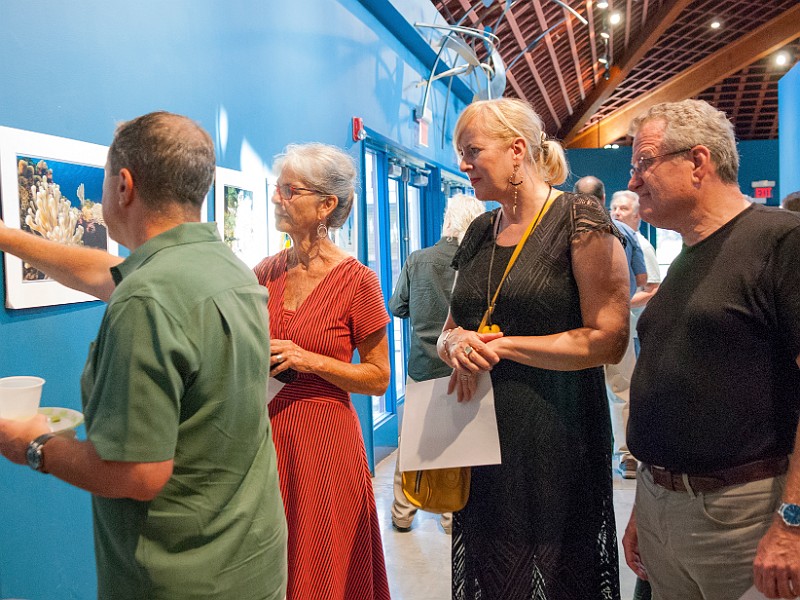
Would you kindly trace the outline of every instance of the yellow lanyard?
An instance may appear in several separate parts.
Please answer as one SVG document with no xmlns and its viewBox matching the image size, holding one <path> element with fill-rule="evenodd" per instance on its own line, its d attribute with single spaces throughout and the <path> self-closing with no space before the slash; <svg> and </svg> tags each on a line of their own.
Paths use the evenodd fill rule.
<svg viewBox="0 0 800 600">
<path fill-rule="evenodd" d="M 551 198 L 553 190 L 551 186 L 546 200 L 538 214 L 530 223 L 514 250 L 499 284 L 478 328 L 478 333 L 493 333 L 500 332 L 499 326 L 495 324 L 491 324 L 491 319 L 500 290 L 523 247 L 525 243 L 540 222 L 555 200 L 557 196 Z M 492 260 L 490 261 L 488 279 L 491 280 L 491 274 L 496 243 L 497 231 L 499 224 L 500 214 L 498 213 L 497 221 L 494 225 L 494 238 L 492 250 Z"/>
</svg>

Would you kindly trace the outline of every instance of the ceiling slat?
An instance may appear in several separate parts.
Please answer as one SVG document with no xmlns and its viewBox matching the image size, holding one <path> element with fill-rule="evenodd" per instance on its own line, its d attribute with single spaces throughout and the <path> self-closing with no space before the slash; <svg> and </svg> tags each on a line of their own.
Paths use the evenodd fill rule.
<svg viewBox="0 0 800 600">
<path fill-rule="evenodd" d="M 568 112 L 572 115 L 572 106 L 567 91 L 562 72 L 553 44 L 552 38 L 549 32 L 544 39 L 550 59 L 554 67 L 559 86 Z M 546 31 L 549 27 L 548 23 L 543 12 L 540 0 L 532 0 L 533 5 L 542 31 Z"/>
<path fill-rule="evenodd" d="M 539 91 L 552 116 L 554 121 L 560 125 L 560 120 L 554 107 L 546 87 L 543 82 L 529 53 L 526 53 L 524 58 L 532 73 L 539 89 Z M 528 46 L 518 24 L 512 12 L 507 13 L 507 19 L 510 26 L 521 51 Z M 523 95 L 519 97 L 526 99 Z"/>
<path fill-rule="evenodd" d="M 586 97 L 580 65 L 580 59 L 576 45 L 572 22 L 572 15 L 564 9 L 562 9 L 566 21 L 566 25 L 574 69 L 581 99 L 582 101 Z"/>
</svg>

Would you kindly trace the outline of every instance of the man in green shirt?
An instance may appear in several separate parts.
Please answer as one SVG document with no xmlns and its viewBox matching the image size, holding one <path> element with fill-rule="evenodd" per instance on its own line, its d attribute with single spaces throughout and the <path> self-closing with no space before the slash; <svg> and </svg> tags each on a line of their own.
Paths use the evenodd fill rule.
<svg viewBox="0 0 800 600">
<path fill-rule="evenodd" d="M 105 599 L 223 599 L 282 600 L 286 583 L 286 524 L 278 486 L 275 452 L 266 410 L 269 347 L 266 294 L 251 271 L 221 242 L 214 224 L 199 223 L 201 207 L 215 170 L 213 143 L 205 131 L 186 117 L 159 111 L 120 125 L 108 153 L 103 190 L 103 212 L 110 236 L 133 251 L 125 261 L 94 250 L 50 245 L 47 240 L 0 226 L 0 249 L 17 254 L 57 279 L 110 300 L 97 338 L 91 348 L 81 382 L 87 441 L 52 436 L 42 416 L 26 422 L 0 420 L 0 452 L 9 459 L 55 476 L 92 493 L 99 597 Z"/>
</svg>

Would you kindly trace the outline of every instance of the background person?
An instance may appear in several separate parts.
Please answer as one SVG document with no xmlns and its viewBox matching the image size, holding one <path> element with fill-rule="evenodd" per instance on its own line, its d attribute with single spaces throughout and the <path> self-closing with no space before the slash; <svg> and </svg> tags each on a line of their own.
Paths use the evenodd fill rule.
<svg viewBox="0 0 800 600">
<path fill-rule="evenodd" d="M 474 220 L 453 260 L 458 273 L 452 296 L 450 314 L 438 343 L 439 356 L 455 370 L 451 383 L 462 402 L 473 397 L 476 373 L 491 372 L 503 464 L 473 468 L 469 500 L 465 508 L 453 515 L 453 597 L 460 599 L 565 599 L 586 600 L 620 598 L 611 477 L 611 433 L 601 365 L 621 359 L 628 334 L 628 280 L 624 251 L 606 211 L 594 197 L 558 193 L 552 186 L 564 182 L 568 169 L 561 145 L 544 135 L 540 119 L 527 103 L 512 98 L 471 103 L 460 116 L 453 135 L 463 170 L 469 177 L 478 199 L 498 201 L 502 207 Z M 494 292 L 517 243 L 533 219 L 540 219 L 501 289 L 492 320 L 503 333 L 481 334 L 476 331 L 487 309 L 487 292 Z"/>
<path fill-rule="evenodd" d="M 617 459 L 617 467 L 620 474 L 627 479 L 635 479 L 637 463 L 629 451 L 626 440 L 626 433 L 629 414 L 629 395 L 630 383 L 635 364 L 635 344 L 631 333 L 623 359 L 617 363 L 605 365 L 604 370 L 607 392 L 610 404 L 614 454 Z M 625 223 L 614 219 L 612 213 L 612 221 L 624 238 L 629 277 L 631 303 L 640 289 L 645 285 L 648 276 L 645 258 L 635 230 Z M 593 195 L 605 205 L 605 187 L 601 180 L 591 175 L 578 179 L 573 188 L 575 192 Z M 633 315 L 630 321 L 633 327 Z"/>
<path fill-rule="evenodd" d="M 623 541 L 627 562 L 638 575 L 651 581 L 654 599 L 736 600 L 753 584 L 768 597 L 793 598 L 800 592 L 800 456 L 796 451 L 800 402 L 800 280 L 796 257 L 800 254 L 800 217 L 793 213 L 753 204 L 740 192 L 737 181 L 739 163 L 733 126 L 724 114 L 701 100 L 657 104 L 633 121 L 633 166 L 629 188 L 639 194 L 642 217 L 655 226 L 679 232 L 685 245 L 639 320 L 641 351 L 632 382 L 628 437 L 631 450 L 642 462 L 637 479 L 636 501 Z"/>
<path fill-rule="evenodd" d="M 268 288 L 273 375 L 296 371 L 296 379 L 282 388 L 269 405 L 281 483 L 289 530 L 289 569 L 288 600 L 368 600 L 389 598 L 381 537 L 369 469 L 358 417 L 350 399 L 350 392 L 378 396 L 386 391 L 390 378 L 386 325 L 389 320 L 376 274 L 336 246 L 329 238 L 328 229 L 341 227 L 349 215 L 355 191 L 356 172 L 351 157 L 335 147 L 316 144 L 290 145 L 276 162 L 277 186 L 272 198 L 278 230 L 291 236 L 292 246 L 264 260 L 254 269 L 261 284 Z M 352 364 L 354 350 L 359 350 L 360 364 Z"/>
<path fill-rule="evenodd" d="M 457 248 L 469 225 L 476 217 L 485 212 L 484 206 L 472 196 L 457 194 L 450 198 L 443 218 L 442 237 L 434 246 L 412 252 L 403 266 L 393 294 L 389 301 L 390 312 L 397 317 L 411 319 L 411 339 L 408 364 L 408 376 L 415 381 L 423 381 L 451 375 L 452 369 L 439 358 L 436 348 L 437 340 L 447 316 L 455 274 L 451 264 Z M 391 507 L 391 516 L 393 527 L 402 532 L 409 531 L 417 510 L 407 499 L 402 490 L 402 476 L 399 470 L 399 451 L 398 447 L 394 479 L 394 500 Z M 452 513 L 444 513 L 441 519 L 443 530 L 449 534 L 452 527 Z"/>
<path fill-rule="evenodd" d="M 269 345 L 265 294 L 251 273 L 221 241 L 213 223 L 199 223 L 201 207 L 215 171 L 214 145 L 206 132 L 185 117 L 159 111 L 121 124 L 109 149 L 103 187 L 102 212 L 111 237 L 132 250 L 125 261 L 99 251 L 58 245 L 24 232 L 0 227 L 0 248 L 17 254 L 52 276 L 111 296 L 99 333 L 91 349 L 82 378 L 82 399 L 86 422 L 87 441 L 54 436 L 42 415 L 28 422 L 0 421 L 0 452 L 14 462 L 29 465 L 92 493 L 99 598 L 163 600 L 206 598 L 242 598 L 278 600 L 284 597 L 286 581 L 286 525 L 279 494 L 275 453 L 264 403 L 268 370 L 263 352 Z"/>
<path fill-rule="evenodd" d="M 784 209 L 795 212 L 800 212 L 800 191 L 796 191 L 789 194 L 782 199 L 781 205 Z"/>
<path fill-rule="evenodd" d="M 640 315 L 649 301 L 657 291 L 661 281 L 660 268 L 655 250 L 651 243 L 640 231 L 641 221 L 638 194 L 629 190 L 622 190 L 614 193 L 611 200 L 610 211 L 612 218 L 629 226 L 635 232 L 643 253 L 647 274 L 647 279 L 644 286 L 639 286 L 631 299 L 631 311 L 632 315 L 631 328 L 631 334 L 634 340 L 637 356 L 639 349 L 639 340 L 636 326 Z"/>
</svg>

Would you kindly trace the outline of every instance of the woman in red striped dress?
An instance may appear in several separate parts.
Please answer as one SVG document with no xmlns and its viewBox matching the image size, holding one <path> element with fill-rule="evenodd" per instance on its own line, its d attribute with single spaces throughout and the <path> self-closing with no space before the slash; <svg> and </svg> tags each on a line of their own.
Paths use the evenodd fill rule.
<svg viewBox="0 0 800 600">
<path fill-rule="evenodd" d="M 351 210 L 356 172 L 351 158 L 339 149 L 321 144 L 290 145 L 277 161 L 278 185 L 272 198 L 278 229 L 292 237 L 292 247 L 262 261 L 254 270 L 269 294 L 272 375 L 289 381 L 270 403 L 269 411 L 277 453 L 281 487 L 289 529 L 289 577 L 287 600 L 368 600 L 389 598 L 381 537 L 364 444 L 357 416 L 348 394 L 382 395 L 390 380 L 386 325 L 389 321 L 376 274 L 336 246 L 328 237 L 328 228 L 341 227 Z M 360 364 L 352 364 L 353 349 L 359 350 Z"/>
</svg>

